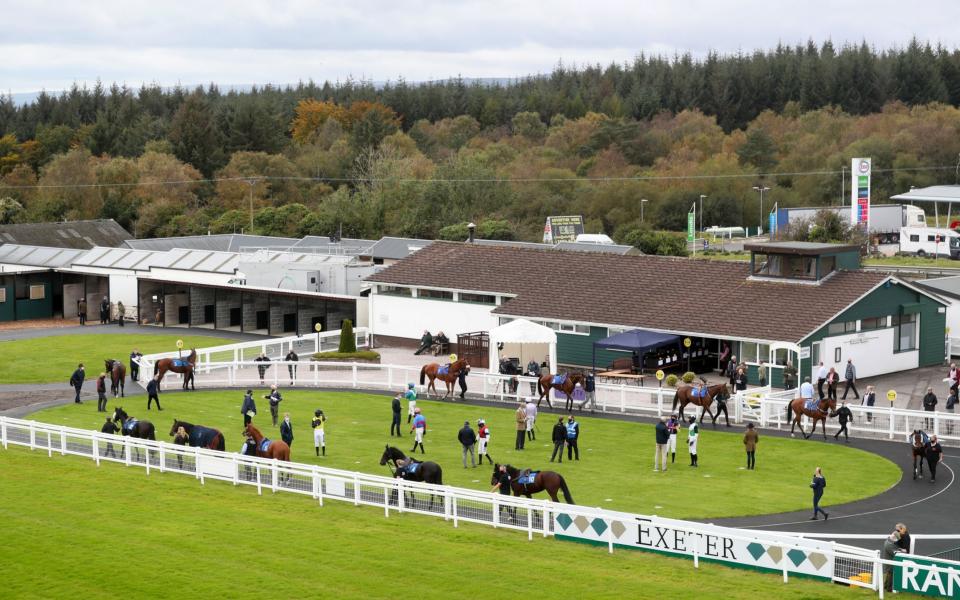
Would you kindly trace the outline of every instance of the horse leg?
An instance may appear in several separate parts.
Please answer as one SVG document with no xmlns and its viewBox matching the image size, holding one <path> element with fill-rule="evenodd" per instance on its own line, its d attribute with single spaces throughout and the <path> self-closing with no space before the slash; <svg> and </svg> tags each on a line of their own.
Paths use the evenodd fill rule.
<svg viewBox="0 0 960 600">
<path fill-rule="evenodd" d="M 826 427 L 826 419 L 825 417 L 822 421 L 822 431 L 825 442 L 827 440 Z"/>
</svg>

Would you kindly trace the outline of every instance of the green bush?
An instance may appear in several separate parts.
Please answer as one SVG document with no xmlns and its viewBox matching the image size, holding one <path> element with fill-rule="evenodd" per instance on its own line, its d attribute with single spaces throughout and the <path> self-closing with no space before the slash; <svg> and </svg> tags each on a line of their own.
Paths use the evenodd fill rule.
<svg viewBox="0 0 960 600">
<path fill-rule="evenodd" d="M 645 254 L 671 256 L 687 256 L 688 252 L 685 234 L 662 231 L 655 231 L 643 228 L 638 228 L 626 233 L 623 238 L 623 243 L 631 245 L 639 249 Z"/>
<path fill-rule="evenodd" d="M 348 352 L 330 351 L 313 354 L 313 358 L 317 360 L 332 359 L 352 359 L 375 360 L 379 360 L 380 354 L 374 351 L 362 351 Z"/>
<path fill-rule="evenodd" d="M 696 376 L 694 372 L 688 371 L 683 374 L 682 377 L 683 382 L 688 384 L 693 382 Z"/>
<path fill-rule="evenodd" d="M 675 374 L 668 374 L 665 380 L 667 385 L 671 387 L 676 387 L 679 379 Z"/>
<path fill-rule="evenodd" d="M 341 331 L 338 352 L 341 353 L 355 353 L 357 352 L 355 336 L 353 330 L 353 322 L 349 319 L 344 319 Z"/>
</svg>

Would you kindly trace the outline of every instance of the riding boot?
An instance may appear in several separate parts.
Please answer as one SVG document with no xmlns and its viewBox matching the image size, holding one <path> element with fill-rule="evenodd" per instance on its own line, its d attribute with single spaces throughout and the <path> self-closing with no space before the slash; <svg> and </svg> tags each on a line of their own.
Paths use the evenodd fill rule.
<svg viewBox="0 0 960 600">
<path fill-rule="evenodd" d="M 316 455 L 316 456 L 320 456 L 320 451 L 319 447 L 315 447 Z"/>
<path fill-rule="evenodd" d="M 322 455 L 325 456 L 325 446 L 322 446 L 321 451 L 322 451 Z"/>
<path fill-rule="evenodd" d="M 671 463 L 675 463 L 676 453 L 674 452 L 673 454 L 672 452 Z"/>
</svg>

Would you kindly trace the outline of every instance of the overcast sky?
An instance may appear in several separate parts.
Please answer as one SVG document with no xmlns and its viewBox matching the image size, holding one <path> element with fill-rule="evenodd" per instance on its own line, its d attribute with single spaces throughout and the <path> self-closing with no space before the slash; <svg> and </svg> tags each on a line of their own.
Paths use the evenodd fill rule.
<svg viewBox="0 0 960 600">
<path fill-rule="evenodd" d="M 912 36 L 954 48 L 960 45 L 960 0 L 894 1 L 805 0 L 801 2 L 741 0 L 619 0 L 488 1 L 418 0 L 401 2 L 273 0 L 116 1 L 104 0 L 88 2 L 0 0 L 5 25 L 0 40 L 0 90 L 14 92 L 64 89 L 74 83 L 119 82 L 134 86 L 155 81 L 163 85 L 215 82 L 222 84 L 286 83 L 354 78 L 416 81 L 454 77 L 511 77 L 548 71 L 559 61 L 568 64 L 627 62 L 640 52 L 669 53 L 688 51 L 700 57 L 710 49 L 733 52 L 829 38 L 836 43 L 865 41 L 880 48 L 906 44 Z"/>
</svg>

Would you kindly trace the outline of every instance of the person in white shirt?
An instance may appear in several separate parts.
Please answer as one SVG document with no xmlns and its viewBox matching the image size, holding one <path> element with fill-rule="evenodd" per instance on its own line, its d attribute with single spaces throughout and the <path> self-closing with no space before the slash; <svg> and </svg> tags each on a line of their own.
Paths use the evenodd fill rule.
<svg viewBox="0 0 960 600">
<path fill-rule="evenodd" d="M 526 404 L 526 433 L 528 440 L 532 441 L 536 439 L 534 430 L 537 413 L 537 408 L 531 397 Z"/>
<path fill-rule="evenodd" d="M 698 467 L 698 461 L 697 450 L 699 434 L 699 428 L 695 417 L 689 417 L 688 434 L 688 446 L 691 462 L 689 466 L 694 467 Z"/>
<path fill-rule="evenodd" d="M 819 368 L 817 378 L 817 389 L 819 397 L 822 400 L 825 396 L 823 389 L 823 386 L 826 381 L 828 374 L 828 370 L 821 361 L 819 364 Z"/>
<path fill-rule="evenodd" d="M 813 399 L 814 391 L 813 386 L 810 381 L 810 377 L 805 377 L 804 381 L 801 385 L 799 390 L 800 396 L 805 402 L 809 401 Z"/>
</svg>

